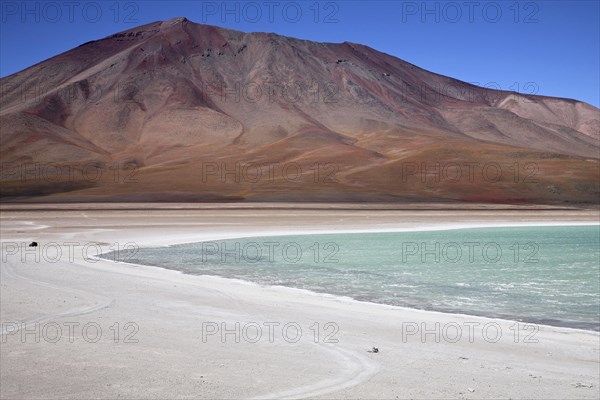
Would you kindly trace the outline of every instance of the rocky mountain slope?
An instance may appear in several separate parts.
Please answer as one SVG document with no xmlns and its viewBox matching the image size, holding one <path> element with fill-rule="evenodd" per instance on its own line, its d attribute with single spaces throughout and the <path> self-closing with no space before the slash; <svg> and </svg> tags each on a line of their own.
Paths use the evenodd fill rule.
<svg viewBox="0 0 600 400">
<path fill-rule="evenodd" d="M 483 89 L 424 69 L 357 43 L 318 43 L 265 33 L 245 33 L 178 19 L 148 24 L 83 45 L 0 80 L 2 91 L 0 118 L 2 201 L 232 201 L 466 201 L 516 203 L 598 203 L 600 175 L 600 110 L 580 101 Z"/>
</svg>

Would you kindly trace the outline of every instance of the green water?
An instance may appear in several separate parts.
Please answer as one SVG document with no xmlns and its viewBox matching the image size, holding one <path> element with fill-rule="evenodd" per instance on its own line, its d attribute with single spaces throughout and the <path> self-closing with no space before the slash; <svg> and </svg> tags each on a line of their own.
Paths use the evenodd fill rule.
<svg viewBox="0 0 600 400">
<path fill-rule="evenodd" d="M 215 275 L 269 285 L 280 285 L 353 298 L 357 300 L 436 311 L 451 312 L 594 330 L 599 331 L 600 297 L 600 226 L 563 226 L 551 227 L 485 228 L 419 232 L 306 235 L 248 238 L 189 244 L 158 248 L 144 248 L 137 251 L 105 254 L 105 258 L 172 269 L 191 274 Z"/>
</svg>

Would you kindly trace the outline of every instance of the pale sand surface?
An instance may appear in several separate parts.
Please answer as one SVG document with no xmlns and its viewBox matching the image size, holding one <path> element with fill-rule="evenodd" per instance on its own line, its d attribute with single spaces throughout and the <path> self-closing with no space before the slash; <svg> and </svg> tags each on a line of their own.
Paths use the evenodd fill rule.
<svg viewBox="0 0 600 400">
<path fill-rule="evenodd" d="M 524 343 L 527 332 L 522 332 L 515 342 L 514 322 L 390 307 L 278 287 L 267 287 L 216 277 L 186 275 L 165 269 L 83 259 L 81 250 L 84 244 L 97 241 L 105 252 L 111 243 L 135 242 L 142 247 L 232 237 L 326 231 L 388 231 L 492 225 L 598 223 L 598 210 L 508 210 L 504 208 L 472 210 L 420 210 L 320 209 L 307 206 L 302 211 L 285 205 L 269 209 L 242 208 L 230 206 L 173 206 L 144 210 L 132 205 L 88 206 L 1 206 L 2 255 L 0 316 L 4 334 L 9 333 L 11 322 L 26 321 L 28 331 L 40 330 L 39 343 L 33 333 L 5 335 L 0 358 L 1 398 L 307 398 L 599 398 L 600 338 L 597 333 L 542 325 L 534 343 Z M 6 245 L 31 241 L 63 244 L 63 257 L 56 263 L 11 255 Z M 202 338 L 202 325 L 211 322 L 231 328 L 254 323 L 262 326 L 263 336 L 255 343 L 229 335 L 222 341 L 219 334 Z M 418 334 L 402 339 L 406 323 L 425 324 L 426 328 L 459 326 L 464 336 L 456 342 Z M 282 325 L 296 322 L 303 331 L 298 343 L 291 343 L 282 336 Z M 503 336 L 495 343 L 485 340 L 481 327 L 492 322 L 499 325 Z M 103 332 L 96 343 L 85 341 L 95 337 L 93 326 L 84 338 L 80 328 L 87 323 L 99 324 Z M 340 328 L 334 337 L 339 343 L 323 343 L 328 321 Z M 134 337 L 139 343 L 125 343 L 125 336 L 135 328 L 130 322 L 139 328 Z M 73 261 L 69 260 L 66 242 L 77 242 Z M 56 325 L 63 327 L 61 339 L 53 343 Z M 319 322 L 320 342 L 314 343 L 314 324 Z M 269 340 L 268 322 L 280 323 Z M 70 341 L 68 323 L 78 323 Z M 119 336 L 115 344 L 114 323 L 119 323 Z M 255 330 L 247 329 L 247 339 L 253 339 Z M 373 345 L 381 350 L 377 354 L 367 352 Z M 479 323 L 470 334 L 467 323 Z M 295 329 L 288 330 L 290 339 L 295 336 Z M 449 327 L 447 338 L 455 337 Z M 487 333 L 493 339 L 494 328 Z"/>
</svg>

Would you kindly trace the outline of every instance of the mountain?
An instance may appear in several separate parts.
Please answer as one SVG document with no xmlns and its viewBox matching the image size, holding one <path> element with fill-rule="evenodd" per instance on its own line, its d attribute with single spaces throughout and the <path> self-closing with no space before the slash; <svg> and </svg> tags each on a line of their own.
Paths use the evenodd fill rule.
<svg viewBox="0 0 600 400">
<path fill-rule="evenodd" d="M 1 201 L 450 201 L 516 203 L 598 203 L 600 174 L 600 109 L 575 100 L 486 89 L 428 71 L 397 58 L 356 43 L 319 43 L 266 33 L 245 33 L 176 19 L 148 24 L 85 44 L 1 80 L 0 127 L 2 170 Z"/>
</svg>

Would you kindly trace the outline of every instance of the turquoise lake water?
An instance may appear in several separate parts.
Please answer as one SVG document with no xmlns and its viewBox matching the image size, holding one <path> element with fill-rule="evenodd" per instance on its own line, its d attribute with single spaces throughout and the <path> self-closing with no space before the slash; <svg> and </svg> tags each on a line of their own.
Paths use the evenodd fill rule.
<svg viewBox="0 0 600 400">
<path fill-rule="evenodd" d="M 428 310 L 460 313 L 600 331 L 600 226 L 562 226 L 557 227 L 531 227 L 485 228 L 395 233 L 369 233 L 281 236 L 224 240 L 105 254 L 104 258 L 177 270 L 190 274 L 213 275 L 244 280 L 267 285 L 280 285 L 353 298 L 357 300 Z"/>
</svg>

